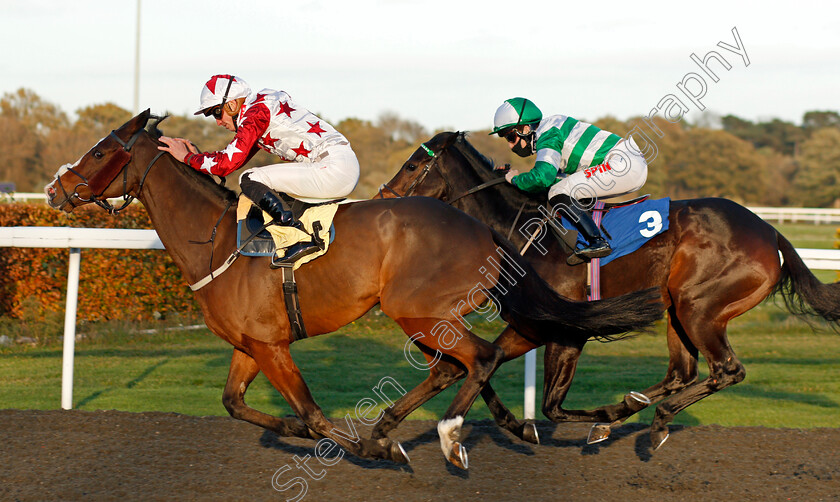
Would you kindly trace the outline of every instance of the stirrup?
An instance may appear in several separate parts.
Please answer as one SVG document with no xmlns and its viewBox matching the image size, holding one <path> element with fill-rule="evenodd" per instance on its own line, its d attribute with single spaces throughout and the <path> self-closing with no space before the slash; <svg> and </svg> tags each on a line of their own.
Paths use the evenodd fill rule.
<svg viewBox="0 0 840 502">
<path fill-rule="evenodd" d="M 596 258 L 602 258 L 612 254 L 612 249 L 606 241 L 602 241 L 601 243 L 595 243 L 585 248 L 576 251 L 575 255 L 587 261 Z"/>
<path fill-rule="evenodd" d="M 284 265 L 291 264 L 302 258 L 318 251 L 321 249 L 316 243 L 311 241 L 307 242 L 299 242 L 294 244 L 286 249 L 286 254 L 282 257 L 278 257 L 276 253 L 272 258 L 270 266 L 273 269 L 279 268 Z"/>
</svg>

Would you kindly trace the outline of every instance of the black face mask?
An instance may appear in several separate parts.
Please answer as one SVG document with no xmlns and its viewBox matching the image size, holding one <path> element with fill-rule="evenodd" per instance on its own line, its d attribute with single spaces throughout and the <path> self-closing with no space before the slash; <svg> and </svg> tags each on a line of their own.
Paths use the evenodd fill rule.
<svg viewBox="0 0 840 502">
<path fill-rule="evenodd" d="M 533 144 L 534 134 L 530 132 L 527 136 L 520 138 L 525 140 L 527 146 L 523 147 L 521 145 L 521 141 L 517 141 L 511 149 L 514 153 L 521 157 L 527 157 L 533 154 Z"/>
</svg>

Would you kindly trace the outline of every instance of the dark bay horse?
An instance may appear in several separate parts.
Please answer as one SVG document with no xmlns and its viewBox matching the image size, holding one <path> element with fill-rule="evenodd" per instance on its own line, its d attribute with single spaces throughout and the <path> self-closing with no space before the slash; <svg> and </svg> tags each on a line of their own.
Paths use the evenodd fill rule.
<svg viewBox="0 0 840 502">
<path fill-rule="evenodd" d="M 661 316 L 662 307 L 651 290 L 596 304 L 569 301 L 554 292 L 504 238 L 473 218 L 432 198 L 363 201 L 341 206 L 334 219 L 336 237 L 327 254 L 301 267 L 296 273 L 303 319 L 310 336 L 331 332 L 363 315 L 377 303 L 428 354 L 437 354 L 466 371 L 467 378 L 438 426 L 445 458 L 463 468 L 467 466 L 466 452 L 460 443 L 460 424 L 479 392 L 501 362 L 500 348 L 472 334 L 461 318 L 488 300 L 498 307 L 500 315 L 528 337 L 538 340 L 573 339 L 616 335 L 650 324 Z M 213 280 L 195 292 L 209 330 L 235 347 L 222 400 L 230 415 L 289 437 L 327 438 L 357 456 L 409 461 L 401 445 L 386 439 L 362 439 L 336 428 L 318 408 L 288 350 L 293 338 L 284 305 L 281 272 L 269 269 L 269 258 L 242 258 L 229 262 L 236 248 L 236 194 L 158 150 L 160 132 L 147 109 L 100 141 L 75 164 L 62 167 L 45 190 L 51 206 L 69 212 L 78 206 L 94 202 L 112 212 L 119 212 L 106 199 L 118 197 L 137 198 L 144 204 L 162 242 L 190 285 L 216 271 Z M 299 418 L 279 418 L 256 411 L 244 403 L 245 390 L 261 370 Z"/>
<path fill-rule="evenodd" d="M 601 268 L 601 290 L 604 298 L 644 288 L 657 287 L 667 310 L 667 343 L 670 359 L 665 379 L 640 393 L 631 392 L 620 403 L 587 411 L 562 409 L 562 404 L 569 389 L 583 344 L 552 341 L 546 346 L 543 414 L 553 421 L 605 422 L 593 428 L 591 442 L 606 439 L 612 427 L 652 404 L 668 398 L 657 406 L 651 429 L 651 443 L 656 449 L 668 438 L 668 424 L 678 412 L 705 397 L 745 379 L 745 370 L 727 341 L 727 323 L 776 293 L 780 293 L 791 313 L 815 315 L 828 321 L 835 331 L 840 323 L 840 283 L 822 284 L 804 264 L 788 240 L 746 208 L 722 198 L 671 201 L 668 230 L 656 236 L 635 253 L 615 259 Z M 564 296 L 581 300 L 586 299 L 586 266 L 566 266 L 567 253 L 546 229 L 546 219 L 538 208 L 545 204 L 544 195 L 531 196 L 500 180 L 498 172 L 493 172 L 493 162 L 477 151 L 466 139 L 463 132 L 443 132 L 420 147 L 380 191 L 380 197 L 415 195 L 434 197 L 448 202 L 507 236 L 522 250 L 529 239 L 535 239 L 524 255 L 548 283 Z M 503 406 L 488 383 L 481 392 L 499 423 L 515 432 L 521 426 Z M 528 350 L 527 344 L 510 342 L 517 337 L 505 330 L 507 358 L 519 356 L 516 350 Z M 702 353 L 709 366 L 709 377 L 698 382 L 698 353 Z M 779 252 L 785 261 L 780 265 Z"/>
</svg>

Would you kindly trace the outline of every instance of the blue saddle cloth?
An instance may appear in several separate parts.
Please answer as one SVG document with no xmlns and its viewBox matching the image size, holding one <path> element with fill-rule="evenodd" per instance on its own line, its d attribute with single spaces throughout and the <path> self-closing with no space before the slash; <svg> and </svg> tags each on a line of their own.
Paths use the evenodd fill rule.
<svg viewBox="0 0 840 502">
<path fill-rule="evenodd" d="M 600 265 L 604 266 L 613 260 L 631 253 L 638 249 L 654 236 L 666 231 L 669 227 L 669 219 L 670 197 L 661 199 L 649 199 L 632 205 L 609 208 L 603 216 L 600 226 L 606 229 L 612 238 L 608 240 L 613 250 L 609 256 L 600 259 Z M 576 228 L 563 216 L 562 225 L 566 228 L 574 230 Z M 578 248 L 585 246 L 587 242 L 578 234 Z M 596 206 L 592 213 L 599 211 Z M 603 213 L 605 209 L 599 209 Z"/>
</svg>

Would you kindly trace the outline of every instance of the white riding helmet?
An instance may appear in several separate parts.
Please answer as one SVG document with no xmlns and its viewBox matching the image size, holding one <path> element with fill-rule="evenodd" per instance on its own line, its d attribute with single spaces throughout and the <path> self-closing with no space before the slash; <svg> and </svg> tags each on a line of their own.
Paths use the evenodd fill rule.
<svg viewBox="0 0 840 502">
<path fill-rule="evenodd" d="M 211 76 L 202 89 L 200 99 L 200 109 L 194 115 L 204 114 L 206 116 L 213 107 L 223 105 L 228 101 L 243 97 L 247 97 L 251 92 L 250 88 L 246 82 L 240 78 L 231 75 L 223 74 Z"/>
<path fill-rule="evenodd" d="M 520 97 L 516 97 L 504 101 L 497 110 L 494 117 L 494 127 L 489 134 L 493 135 L 519 125 L 527 124 L 532 125 L 538 123 L 542 120 L 542 114 L 538 107 L 528 99 Z"/>
</svg>

